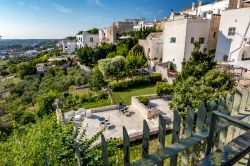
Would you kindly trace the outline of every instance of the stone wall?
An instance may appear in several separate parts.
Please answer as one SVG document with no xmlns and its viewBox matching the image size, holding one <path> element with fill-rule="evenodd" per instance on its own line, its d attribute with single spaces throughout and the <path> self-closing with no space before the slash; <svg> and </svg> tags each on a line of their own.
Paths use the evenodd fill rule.
<svg viewBox="0 0 250 166">
<path fill-rule="evenodd" d="M 208 41 L 208 48 L 213 49 L 215 49 L 216 48 L 218 35 L 219 30 L 220 20 L 221 16 L 219 15 L 212 15 L 212 18 L 210 23 L 210 27 Z"/>
<path fill-rule="evenodd" d="M 166 66 L 162 66 L 161 64 L 157 65 L 156 65 L 155 69 L 156 73 L 158 73 L 162 74 L 162 80 L 164 81 L 168 81 L 168 70 Z"/>
<path fill-rule="evenodd" d="M 116 105 L 109 105 L 111 106 L 107 106 L 95 108 L 90 109 L 91 111 L 91 113 L 95 113 L 100 112 L 110 111 L 113 110 L 118 109 L 118 106 Z"/>
</svg>

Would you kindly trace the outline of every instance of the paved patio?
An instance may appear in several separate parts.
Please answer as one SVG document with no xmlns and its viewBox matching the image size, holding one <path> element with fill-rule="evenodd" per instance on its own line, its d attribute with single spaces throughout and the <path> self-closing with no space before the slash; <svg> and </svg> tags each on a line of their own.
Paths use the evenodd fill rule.
<svg viewBox="0 0 250 166">
<path fill-rule="evenodd" d="M 134 107 L 129 106 L 128 111 L 124 113 L 119 112 L 119 110 L 112 110 L 103 112 L 93 113 L 92 113 L 91 117 L 85 117 L 82 122 L 84 127 L 86 127 L 86 136 L 89 138 L 93 136 L 99 131 L 104 128 L 104 124 L 101 123 L 105 120 L 107 120 L 109 124 L 110 122 L 110 127 L 107 127 L 103 134 L 107 139 L 112 138 L 121 138 L 123 134 L 123 126 L 125 126 L 127 130 L 129 135 L 132 135 L 136 133 L 141 133 L 143 129 L 143 124 L 144 116 L 142 116 L 140 112 L 132 108 Z M 168 101 L 166 101 L 162 99 L 154 99 L 150 100 L 150 105 L 160 110 L 163 115 L 168 117 L 169 119 L 173 119 L 173 114 L 171 110 L 170 112 Z M 156 129 L 157 127 L 158 129 L 158 118 L 155 119 L 147 120 L 149 127 L 151 131 Z"/>
<path fill-rule="evenodd" d="M 106 129 L 103 134 L 107 138 L 115 138 L 122 137 L 122 127 L 125 126 L 128 132 L 128 134 L 131 134 L 142 131 L 143 127 L 143 118 L 140 114 L 139 112 L 129 109 L 127 113 L 121 113 L 117 110 L 108 111 L 104 112 L 93 113 L 91 117 L 89 118 L 85 118 L 83 122 L 83 126 L 87 126 L 87 130 L 86 135 L 87 137 L 91 137 L 95 135 L 96 133 L 102 129 L 101 124 L 100 118 L 104 118 L 109 120 L 109 121 L 112 126 L 110 129 Z M 149 121 L 148 124 L 150 128 L 154 128 L 156 126 L 153 126 Z"/>
<path fill-rule="evenodd" d="M 173 113 L 170 109 L 169 102 L 164 100 L 165 99 L 152 99 L 149 101 L 149 105 L 158 109 L 161 111 L 161 114 L 166 114 L 169 118 L 173 117 Z"/>
</svg>

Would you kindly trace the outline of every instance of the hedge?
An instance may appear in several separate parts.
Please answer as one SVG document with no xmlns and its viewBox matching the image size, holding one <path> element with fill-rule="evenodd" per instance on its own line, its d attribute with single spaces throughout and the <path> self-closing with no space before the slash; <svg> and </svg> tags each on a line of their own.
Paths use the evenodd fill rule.
<svg viewBox="0 0 250 166">
<path fill-rule="evenodd" d="M 148 105 L 149 101 L 148 97 L 146 96 L 141 96 L 137 97 L 137 98 L 139 102 L 145 104 L 143 105 Z"/>
<path fill-rule="evenodd" d="M 110 87 L 113 91 L 118 91 L 123 90 L 128 88 L 132 88 L 137 86 L 146 85 L 153 85 L 157 82 L 162 80 L 162 75 L 160 74 L 150 74 L 152 75 L 142 76 L 138 76 L 131 80 L 126 81 L 122 81 L 116 82 L 111 84 Z"/>
<path fill-rule="evenodd" d="M 157 82 L 156 85 L 156 94 L 159 96 L 167 95 L 171 95 L 173 92 L 173 85 L 162 82 Z"/>
</svg>

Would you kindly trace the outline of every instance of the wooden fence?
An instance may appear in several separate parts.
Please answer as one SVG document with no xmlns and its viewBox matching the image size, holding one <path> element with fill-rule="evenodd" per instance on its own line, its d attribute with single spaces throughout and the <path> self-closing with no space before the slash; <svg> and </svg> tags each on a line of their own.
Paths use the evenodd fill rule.
<svg viewBox="0 0 250 166">
<path fill-rule="evenodd" d="M 142 159 L 132 163 L 130 161 L 130 139 L 126 128 L 123 127 L 124 160 L 124 166 L 132 165 L 131 166 L 143 165 L 150 166 L 152 165 L 163 166 L 165 160 L 170 158 L 170 166 L 183 165 L 213 165 L 215 161 L 212 155 L 215 149 L 222 148 L 220 156 L 222 160 L 220 160 L 220 165 L 230 165 L 236 162 L 250 152 L 250 132 L 246 132 L 245 135 L 240 136 L 231 142 L 223 148 L 222 146 L 227 142 L 220 142 L 219 138 L 226 135 L 228 126 L 233 125 L 245 130 L 250 130 L 250 125 L 241 121 L 241 120 L 247 116 L 239 116 L 235 117 L 229 116 L 234 107 L 234 103 L 240 105 L 235 107 L 240 109 L 241 101 L 234 102 L 234 96 L 228 95 L 226 99 L 221 96 L 216 104 L 213 100 L 209 104 L 209 108 L 206 109 L 205 104 L 200 103 L 197 112 L 188 105 L 186 118 L 184 123 L 178 111 L 174 111 L 174 118 L 172 136 L 172 144 L 165 148 L 166 124 L 164 119 L 160 114 L 159 118 L 158 139 L 158 150 L 152 154 L 149 153 L 150 130 L 146 121 L 144 119 L 143 126 L 142 153 Z M 101 136 L 102 146 L 102 160 L 104 166 L 108 166 L 108 153 L 107 149 L 108 143 L 103 135 Z M 181 160 L 177 160 L 180 156 Z"/>
</svg>

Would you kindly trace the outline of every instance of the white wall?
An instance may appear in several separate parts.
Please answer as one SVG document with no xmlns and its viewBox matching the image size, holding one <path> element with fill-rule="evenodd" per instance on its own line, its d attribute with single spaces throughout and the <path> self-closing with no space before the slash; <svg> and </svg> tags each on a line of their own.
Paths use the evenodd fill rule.
<svg viewBox="0 0 250 166">
<path fill-rule="evenodd" d="M 147 56 L 148 57 L 152 60 L 158 60 L 162 59 L 163 51 L 163 34 L 160 36 L 155 38 L 151 38 L 149 37 L 146 39 L 148 48 L 150 50 L 146 50 Z"/>
<path fill-rule="evenodd" d="M 210 20 L 208 19 L 188 19 L 186 32 L 185 49 L 185 57 L 184 57 L 186 60 L 190 58 L 193 51 L 194 47 L 193 43 L 191 43 L 191 38 L 194 37 L 194 41 L 199 41 L 199 38 L 204 38 L 204 43 L 199 46 L 201 47 L 200 50 L 203 51 L 205 47 L 206 49 L 208 45 L 209 32 L 210 24 Z"/>
<path fill-rule="evenodd" d="M 229 0 L 224 0 L 222 1 L 211 3 L 204 5 L 200 6 L 194 10 L 191 9 L 188 11 L 183 12 L 186 13 L 190 15 L 195 15 L 199 16 L 203 18 L 211 19 L 212 18 L 212 14 L 221 14 L 221 12 L 227 9 L 229 5 Z"/>
<path fill-rule="evenodd" d="M 99 37 L 98 33 L 97 35 L 92 35 L 86 32 L 85 32 L 81 35 L 77 35 L 77 47 L 78 49 L 85 46 L 86 44 L 89 47 L 93 48 L 97 46 L 99 42 Z M 93 41 L 91 43 L 91 39 L 92 37 Z"/>
<path fill-rule="evenodd" d="M 204 14 L 205 13 L 206 13 L 205 16 L 207 19 L 211 19 L 212 15 L 213 14 L 221 14 L 222 11 L 226 10 L 227 7 L 228 9 L 229 4 L 229 0 L 223 0 L 225 1 L 221 1 L 205 5 L 198 7 L 198 15 L 203 16 Z M 210 10 L 212 13 L 208 13 Z"/>
<path fill-rule="evenodd" d="M 187 19 L 183 19 L 179 20 L 171 21 L 165 23 L 164 30 L 164 36 L 163 41 L 164 39 L 163 50 L 163 56 L 162 63 L 170 61 L 175 63 L 177 66 L 177 70 L 180 71 L 182 67 L 181 64 L 182 60 L 183 61 L 185 49 L 186 28 L 187 24 Z M 170 38 L 172 37 L 176 37 L 176 43 L 170 43 Z"/>
<path fill-rule="evenodd" d="M 76 42 L 74 41 L 72 41 L 64 39 L 64 40 L 61 41 L 63 52 L 68 53 L 72 53 L 76 52 L 76 47 L 77 49 Z"/>
<path fill-rule="evenodd" d="M 154 27 L 154 23 L 153 22 L 145 21 L 140 21 L 138 24 L 133 27 L 134 31 L 138 31 L 144 28 L 150 28 Z"/>
<path fill-rule="evenodd" d="M 248 29 L 248 27 L 250 20 L 250 8 L 239 8 L 241 9 L 236 9 L 224 11 L 222 14 L 221 18 L 217 44 L 216 53 L 216 61 L 222 61 L 224 56 L 228 56 L 228 60 L 231 61 L 240 61 L 242 56 L 243 55 L 239 54 L 244 48 L 245 47 L 249 46 L 249 44 L 242 41 L 244 40 L 241 40 L 245 37 L 250 37 L 250 26 Z M 229 27 L 236 27 L 236 34 L 233 36 L 228 36 L 228 33 Z"/>
<path fill-rule="evenodd" d="M 191 37 L 194 37 L 194 41 L 198 41 L 201 37 L 205 39 L 204 44 L 201 44 L 201 51 L 203 51 L 203 49 L 207 47 L 208 39 L 209 34 L 210 20 L 206 19 L 180 19 L 182 20 L 178 20 L 170 21 L 165 23 L 164 34 L 163 56 L 163 63 L 166 62 L 172 61 L 175 65 L 176 63 L 177 70 L 179 73 L 182 69 L 182 62 L 189 59 L 194 48 L 192 43 L 191 42 Z M 172 37 L 176 37 L 176 43 L 170 43 L 170 38 Z"/>
</svg>

